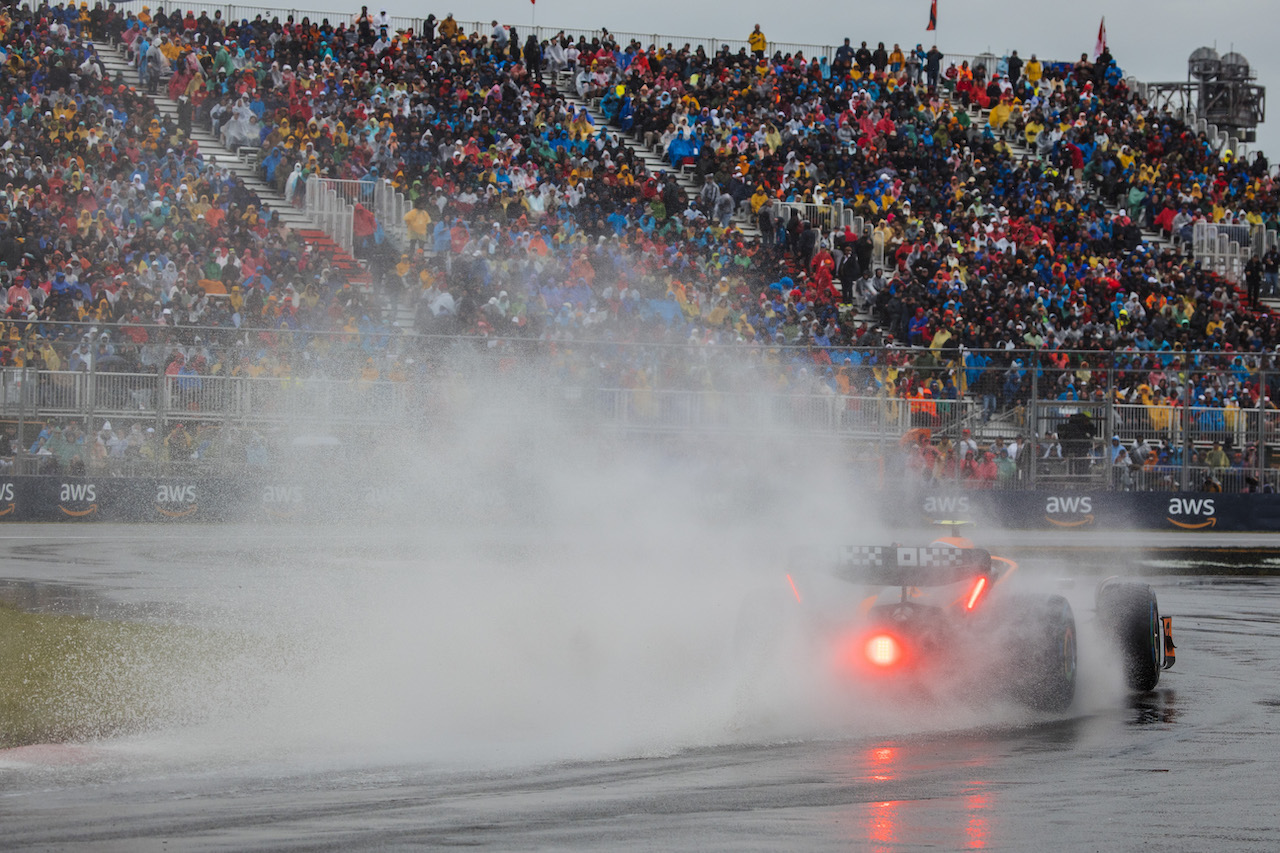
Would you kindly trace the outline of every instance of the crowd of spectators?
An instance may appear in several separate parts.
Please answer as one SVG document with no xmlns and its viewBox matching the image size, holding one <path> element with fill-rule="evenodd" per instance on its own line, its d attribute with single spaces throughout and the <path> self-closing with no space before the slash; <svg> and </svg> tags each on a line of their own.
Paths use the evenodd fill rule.
<svg viewBox="0 0 1280 853">
<path fill-rule="evenodd" d="M 393 29 L 384 11 L 337 21 L 267 17 L 227 22 L 217 14 L 79 5 L 7 8 L 0 23 L 5 59 L 5 193 L 0 199 L 0 276 L 9 296 L 2 365 L 73 369 L 108 356 L 122 369 L 299 375 L 411 377 L 388 322 L 399 302 L 417 308 L 417 331 L 557 343 L 604 341 L 620 345 L 571 369 L 606 386 L 745 387 L 761 374 L 793 392 L 981 402 L 989 416 L 1027 404 L 1036 367 L 1041 399 L 1126 402 L 1162 407 L 1264 408 L 1277 388 L 1262 383 L 1280 327 L 1258 298 L 1201 269 L 1184 253 L 1142 243 L 1142 227 L 1184 237 L 1196 220 L 1276 228 L 1277 188 L 1265 158 L 1237 159 L 1132 92 L 1109 55 L 1064 66 L 1011 56 L 996 68 L 948 63 L 937 50 L 841 46 L 830 58 L 773 52 L 757 26 L 747 51 L 618 43 L 613 36 L 537 39 L 495 22 L 487 32 L 465 32 L 453 18 L 428 17 L 418 31 Z M 189 136 L 193 121 L 209 125 L 229 146 L 259 147 L 262 176 L 296 204 L 310 175 L 390 183 L 410 199 L 408 252 L 395 251 L 377 223 L 358 234 L 375 278 L 372 293 L 351 287 L 328 257 L 299 242 L 230 171 L 207 166 Z M 817 227 L 786 205 L 838 203 L 869 222 L 866 233 Z M 137 79 L 108 78 L 88 37 L 110 41 L 135 63 Z M 660 146 L 673 170 L 651 174 L 630 147 L 646 141 Z M 557 87 L 598 101 L 611 126 L 598 126 Z M 173 122 L 141 91 L 163 88 L 181 105 Z M 1274 287 L 1278 259 L 1259 259 L 1253 275 Z M 689 199 L 674 175 L 689 168 L 701 190 Z M 747 210 L 761 237 L 746 237 L 734 219 Z M 967 104 L 990 110 L 974 122 Z"/>
<path fill-rule="evenodd" d="M 82 7 L 8 8 L 0 17 L 0 42 L 6 51 L 0 93 L 5 105 L 0 206 L 0 283 L 5 289 L 4 346 L 0 348 L 0 366 L 77 370 L 96 356 L 146 372 L 166 368 L 173 357 L 200 350 L 202 329 L 205 344 L 247 339 L 235 333 L 250 330 L 331 329 L 359 332 L 377 326 L 381 316 L 366 309 L 367 295 L 350 288 L 326 256 L 309 251 L 230 170 L 208 165 L 186 131 L 162 114 L 129 80 L 108 78 L 88 36 L 108 24 L 106 17 Z"/>
</svg>

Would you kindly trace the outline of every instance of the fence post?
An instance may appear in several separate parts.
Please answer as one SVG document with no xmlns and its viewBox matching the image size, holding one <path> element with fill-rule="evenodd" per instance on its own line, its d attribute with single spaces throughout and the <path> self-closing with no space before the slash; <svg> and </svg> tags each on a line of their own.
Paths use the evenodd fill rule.
<svg viewBox="0 0 1280 853">
<path fill-rule="evenodd" d="M 96 408 L 96 392 L 97 356 L 91 341 L 89 356 L 89 372 L 78 374 L 86 377 L 88 386 L 86 390 L 87 412 L 89 431 L 92 436 Z"/>
<path fill-rule="evenodd" d="M 1029 486 L 1034 490 L 1036 486 L 1037 476 L 1037 439 L 1040 433 L 1039 404 L 1039 350 L 1035 350 L 1034 363 L 1031 382 L 1031 402 L 1028 420 L 1030 439 L 1023 442 L 1023 452 L 1030 451 L 1029 468 Z"/>
<path fill-rule="evenodd" d="M 18 382 L 18 439 L 15 451 L 15 473 L 20 474 L 24 473 L 26 451 L 27 447 L 24 440 L 25 436 L 26 405 L 27 371 L 25 366 L 17 370 Z"/>
<path fill-rule="evenodd" d="M 1266 415 L 1265 400 L 1268 395 L 1267 391 L 1268 385 L 1267 372 L 1265 367 L 1259 372 L 1259 381 L 1258 398 L 1256 404 L 1258 414 L 1257 419 L 1255 465 L 1254 475 L 1261 485 L 1263 478 L 1263 472 L 1265 467 L 1264 458 L 1266 450 Z"/>
<path fill-rule="evenodd" d="M 1181 474 L 1180 479 L 1181 483 L 1180 490 L 1184 492 L 1189 491 L 1189 468 L 1191 448 L 1191 379 L 1189 375 L 1183 400 L 1182 448 Z"/>
<path fill-rule="evenodd" d="M 164 446 L 164 423 L 168 406 L 168 391 L 167 376 L 165 372 L 165 366 L 162 362 L 157 368 L 157 398 L 155 420 L 156 441 L 154 450 L 155 454 L 152 460 L 153 475 L 160 476 L 162 450 Z"/>
<path fill-rule="evenodd" d="M 1104 437 L 1104 446 L 1110 448 L 1109 437 L 1117 434 L 1118 429 L 1115 419 L 1115 356 L 1113 352 L 1108 359 L 1107 384 L 1105 407 L 1104 413 L 1107 428 Z M 1108 483 L 1112 482 L 1112 472 L 1108 469 Z M 1109 467 L 1112 462 L 1108 457 L 1105 461 Z"/>
</svg>

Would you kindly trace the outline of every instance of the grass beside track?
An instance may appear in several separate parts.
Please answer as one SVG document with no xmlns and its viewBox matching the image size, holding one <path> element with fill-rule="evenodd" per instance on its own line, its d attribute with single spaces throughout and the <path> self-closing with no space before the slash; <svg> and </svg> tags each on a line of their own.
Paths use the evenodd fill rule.
<svg viewBox="0 0 1280 853">
<path fill-rule="evenodd" d="M 85 616 L 27 612 L 0 604 L 0 748 L 42 743 L 86 740 L 137 731 L 162 722 L 173 722 L 189 716 L 201 705 L 190 694 L 197 680 L 189 676 L 208 665 L 207 650 L 213 647 L 214 638 L 193 630 L 173 626 L 97 619 Z"/>
</svg>

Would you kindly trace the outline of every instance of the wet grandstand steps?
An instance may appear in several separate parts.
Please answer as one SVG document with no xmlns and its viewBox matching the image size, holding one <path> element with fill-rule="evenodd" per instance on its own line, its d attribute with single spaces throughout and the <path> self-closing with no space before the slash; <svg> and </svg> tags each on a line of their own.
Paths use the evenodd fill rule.
<svg viewBox="0 0 1280 853">
<path fill-rule="evenodd" d="M 337 244 L 328 234 L 313 226 L 295 228 L 295 232 L 311 250 L 327 257 L 332 267 L 342 273 L 345 280 L 355 287 L 366 289 L 372 286 L 372 279 L 362 264 Z"/>
<path fill-rule="evenodd" d="M 696 199 L 702 189 L 691 176 L 692 170 L 686 173 L 685 168 L 676 169 L 665 158 L 662 151 L 645 145 L 644 140 L 635 134 L 610 126 L 595 101 L 587 101 L 577 95 L 571 73 L 563 71 L 554 73 L 556 88 L 567 103 L 577 108 L 585 109 L 597 127 L 608 127 L 645 167 L 647 173 L 654 174 L 664 172 L 673 176 L 688 198 Z M 761 234 L 749 215 L 740 208 L 734 215 L 733 224 L 744 236 L 756 240 Z"/>
<path fill-rule="evenodd" d="M 288 204 L 282 194 L 259 178 L 256 169 L 256 152 L 245 150 L 238 152 L 229 150 L 207 129 L 193 126 L 191 138 L 197 145 L 204 161 L 229 170 L 249 189 L 256 193 L 262 200 L 265 208 L 276 214 L 282 223 L 293 230 L 310 229 L 315 227 L 308 217 Z M 99 40 L 93 42 L 108 76 L 113 78 L 118 74 L 142 94 L 146 90 L 138 85 L 137 69 L 125 59 L 122 47 L 118 48 Z M 147 95 L 163 114 L 176 124 L 178 103 L 162 94 Z"/>
</svg>

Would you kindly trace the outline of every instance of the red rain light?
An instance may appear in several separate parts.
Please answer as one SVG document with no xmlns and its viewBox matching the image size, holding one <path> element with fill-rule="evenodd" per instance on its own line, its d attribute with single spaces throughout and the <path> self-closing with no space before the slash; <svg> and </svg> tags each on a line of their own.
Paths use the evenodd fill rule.
<svg viewBox="0 0 1280 853">
<path fill-rule="evenodd" d="M 987 585 L 987 577 L 981 576 L 976 581 L 966 602 L 965 609 L 971 612 L 976 605 Z"/>
<path fill-rule="evenodd" d="M 798 603 L 803 603 L 801 595 L 791 575 L 789 573 L 785 576 Z"/>
<path fill-rule="evenodd" d="M 864 649 L 866 657 L 872 664 L 882 667 L 889 667 L 899 662 L 902 657 L 902 649 L 898 641 L 893 637 L 887 634 L 875 634 L 866 641 Z"/>
</svg>

